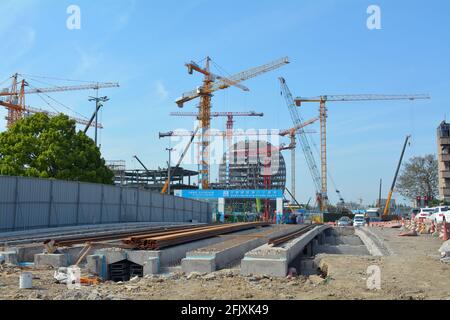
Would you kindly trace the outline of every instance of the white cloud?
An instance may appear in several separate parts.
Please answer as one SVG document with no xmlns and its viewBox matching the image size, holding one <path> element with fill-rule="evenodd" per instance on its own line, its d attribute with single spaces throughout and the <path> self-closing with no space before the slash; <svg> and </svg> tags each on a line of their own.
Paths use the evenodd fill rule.
<svg viewBox="0 0 450 320">
<path fill-rule="evenodd" d="M 76 50 L 78 57 L 79 60 L 77 66 L 76 64 L 76 69 L 73 74 L 72 77 L 77 77 L 85 75 L 87 73 L 97 66 L 99 62 L 100 62 L 102 58 L 102 54 L 101 53 L 96 51 L 92 52 L 88 52 L 85 50 L 77 46 Z"/>
<path fill-rule="evenodd" d="M 155 93 L 159 100 L 159 101 L 163 101 L 167 99 L 169 95 L 169 93 L 168 91 L 162 82 L 163 81 L 157 81 L 155 85 Z"/>
<path fill-rule="evenodd" d="M 116 28 L 119 30 L 124 28 L 128 23 L 131 17 L 131 16 L 135 10 L 136 4 L 136 0 L 130 0 L 127 6 L 117 18 L 116 21 Z"/>
</svg>

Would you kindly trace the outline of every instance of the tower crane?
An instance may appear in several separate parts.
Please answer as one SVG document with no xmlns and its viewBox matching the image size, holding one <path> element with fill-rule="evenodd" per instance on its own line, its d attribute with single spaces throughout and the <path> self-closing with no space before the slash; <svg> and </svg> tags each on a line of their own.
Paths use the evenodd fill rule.
<svg viewBox="0 0 450 320">
<path fill-rule="evenodd" d="M 300 130 L 300 135 L 304 135 L 304 128 L 309 125 L 314 123 L 319 120 L 318 116 L 317 118 L 312 119 L 302 123 L 297 124 L 296 126 L 290 129 L 280 132 L 280 136 L 289 136 L 291 141 L 290 146 L 280 149 L 283 150 L 291 150 L 291 182 L 292 198 L 293 202 L 297 200 L 295 199 L 296 195 L 296 152 L 297 144 L 296 135 Z"/>
<path fill-rule="evenodd" d="M 323 200 L 324 196 L 321 192 L 321 186 L 320 175 L 319 170 L 314 157 L 309 139 L 304 130 L 301 129 L 297 131 L 297 136 L 304 154 L 316 191 L 316 199 L 319 206 L 322 211 L 325 211 L 323 206 L 324 202 Z M 294 99 L 290 90 L 286 83 L 286 80 L 281 77 L 279 79 L 281 87 L 281 93 L 284 97 L 290 113 L 294 125 L 300 125 L 304 123 L 303 119 L 300 115 L 296 106 Z"/>
<path fill-rule="evenodd" d="M 180 98 L 175 101 L 179 108 L 183 108 L 184 104 L 198 98 L 200 99 L 200 116 L 202 139 L 201 166 L 201 187 L 204 189 L 209 189 L 209 148 L 210 144 L 208 132 L 210 128 L 211 116 L 211 100 L 214 92 L 234 86 L 245 91 L 250 91 L 247 87 L 241 85 L 240 83 L 247 80 L 276 69 L 289 63 L 289 59 L 285 57 L 261 66 L 241 72 L 229 77 L 225 77 L 217 75 L 211 72 L 210 68 L 211 58 L 207 56 L 204 69 L 194 62 L 185 64 L 190 75 L 195 71 L 204 75 L 203 85 L 194 90 L 186 93 Z"/>
<path fill-rule="evenodd" d="M 11 86 L 0 91 L 0 105 L 8 109 L 7 126 L 9 128 L 16 122 L 22 118 L 27 113 L 45 113 L 52 117 L 58 114 L 44 110 L 27 106 L 26 107 L 25 99 L 27 95 L 34 94 L 44 94 L 56 92 L 74 91 L 81 90 L 98 90 L 102 88 L 110 88 L 119 87 L 119 84 L 110 82 L 104 83 L 95 83 L 73 86 L 59 86 L 44 88 L 35 88 L 25 89 L 30 86 L 26 79 L 19 79 L 20 75 L 17 73 L 12 76 L 12 82 Z M 71 117 L 70 118 L 80 124 L 92 126 L 93 124 L 87 120 Z M 96 126 L 102 128 L 101 124 Z"/>
<path fill-rule="evenodd" d="M 327 111 L 327 102 L 356 102 L 379 101 L 387 101 L 408 100 L 412 101 L 417 100 L 430 99 L 430 96 L 425 94 L 401 95 L 361 94 L 354 95 L 326 95 L 315 97 L 299 97 L 295 99 L 296 106 L 300 107 L 304 103 L 311 102 L 320 104 L 319 111 L 320 116 L 321 138 L 321 149 L 320 153 L 321 157 L 321 193 L 324 201 L 323 205 L 323 209 L 326 209 L 328 200 L 327 157 Z"/>
</svg>

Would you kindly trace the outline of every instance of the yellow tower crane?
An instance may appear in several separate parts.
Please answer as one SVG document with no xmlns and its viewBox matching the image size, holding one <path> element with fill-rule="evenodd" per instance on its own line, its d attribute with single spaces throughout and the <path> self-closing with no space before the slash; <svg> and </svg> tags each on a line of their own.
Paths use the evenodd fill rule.
<svg viewBox="0 0 450 320">
<path fill-rule="evenodd" d="M 183 108 L 184 104 L 195 99 L 200 98 L 200 113 L 199 111 L 201 126 L 202 147 L 201 154 L 201 189 L 209 189 L 209 183 L 210 179 L 209 174 L 209 155 L 210 141 L 209 134 L 211 119 L 211 99 L 214 92 L 234 86 L 248 92 L 250 90 L 246 87 L 239 84 L 244 81 L 276 69 L 289 63 L 289 59 L 285 57 L 255 68 L 244 71 L 229 77 L 225 77 L 217 75 L 211 72 L 210 68 L 211 58 L 207 56 L 204 69 L 194 62 L 185 64 L 190 75 L 195 71 L 204 75 L 203 85 L 192 91 L 186 93 L 180 98 L 176 100 L 177 107 Z"/>
<path fill-rule="evenodd" d="M 425 94 L 403 95 L 392 95 L 362 94 L 360 95 L 326 95 L 308 98 L 304 97 L 299 97 L 295 99 L 295 103 L 299 108 L 304 103 L 308 102 L 319 103 L 320 107 L 319 109 L 321 133 L 321 173 L 322 211 L 326 211 L 328 203 L 327 170 L 327 106 L 327 102 L 356 102 L 379 101 L 412 100 L 411 101 L 417 100 L 430 99 L 430 96 Z"/>
</svg>

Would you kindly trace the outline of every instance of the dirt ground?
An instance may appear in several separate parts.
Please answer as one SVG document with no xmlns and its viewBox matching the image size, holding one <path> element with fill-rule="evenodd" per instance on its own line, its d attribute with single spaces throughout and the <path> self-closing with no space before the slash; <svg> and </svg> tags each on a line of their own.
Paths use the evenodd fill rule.
<svg viewBox="0 0 450 320">
<path fill-rule="evenodd" d="M 209 275 L 193 274 L 186 276 L 180 273 L 175 273 L 154 277 L 139 279 L 126 283 L 117 283 L 107 282 L 97 286 L 82 287 L 78 290 L 68 290 L 65 285 L 55 283 L 53 277 L 54 270 L 31 270 L 36 278 L 33 282 L 34 288 L 30 290 L 22 290 L 18 289 L 20 268 L 2 266 L 0 270 L 0 299 L 77 300 L 114 300 L 128 299 L 139 300 L 198 299 L 202 300 L 271 299 L 293 300 L 316 299 L 326 300 L 331 299 L 400 299 L 405 300 L 416 299 L 450 299 L 450 265 L 440 263 L 438 250 L 442 243 L 440 240 L 426 235 L 413 238 L 400 238 L 398 229 L 370 229 L 383 240 L 394 255 L 383 257 L 330 255 L 321 255 L 321 266 L 327 274 L 323 276 L 299 277 L 292 279 L 279 279 L 261 276 L 243 277 L 239 276 L 239 270 L 223 270 Z M 367 268 L 374 265 L 381 269 L 381 290 L 368 290 L 367 285 Z"/>
</svg>

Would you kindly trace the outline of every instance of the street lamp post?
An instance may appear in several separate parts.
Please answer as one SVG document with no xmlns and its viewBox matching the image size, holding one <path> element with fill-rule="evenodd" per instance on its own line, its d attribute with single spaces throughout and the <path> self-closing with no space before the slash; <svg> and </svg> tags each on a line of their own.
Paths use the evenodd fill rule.
<svg viewBox="0 0 450 320">
<path fill-rule="evenodd" d="M 99 96 L 95 97 L 91 97 L 90 96 L 89 101 L 95 101 L 96 105 L 95 120 L 95 144 L 97 147 L 97 140 L 98 120 L 98 113 L 100 109 L 103 105 L 103 103 L 109 101 L 109 98 L 106 96 L 102 97 L 98 97 Z"/>
<path fill-rule="evenodd" d="M 166 152 L 167 150 L 169 154 L 168 169 L 168 179 L 169 183 L 168 188 L 168 193 L 170 196 L 171 192 L 171 154 L 174 149 L 172 148 L 166 148 Z"/>
</svg>

